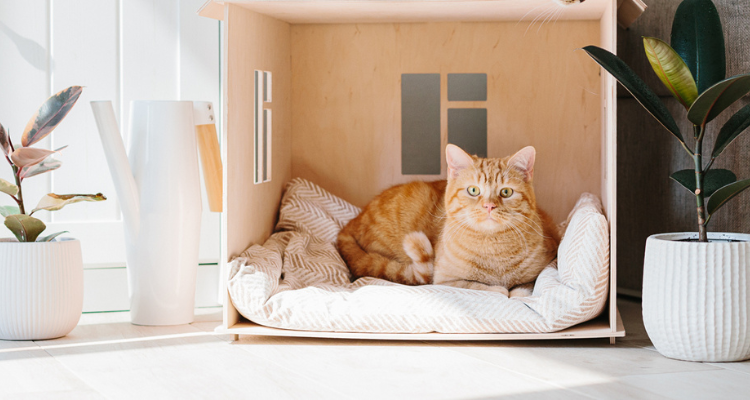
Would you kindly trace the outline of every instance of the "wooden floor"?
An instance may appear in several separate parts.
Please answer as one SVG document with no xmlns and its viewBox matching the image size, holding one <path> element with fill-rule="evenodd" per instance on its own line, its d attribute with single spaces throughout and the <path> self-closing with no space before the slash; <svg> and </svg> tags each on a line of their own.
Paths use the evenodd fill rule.
<svg viewBox="0 0 750 400">
<path fill-rule="evenodd" d="M 260 337 L 243 337 L 239 342 L 230 342 L 229 336 L 212 334 L 213 329 L 219 325 L 220 309 L 200 309 L 196 324 L 168 327 L 146 327 L 130 325 L 128 313 L 85 314 L 78 327 L 68 336 L 57 340 L 32 342 L 0 342 L 0 398 L 81 398 L 148 399 L 155 398 L 352 399 L 581 399 L 662 399 L 746 399 L 750 390 L 750 362 L 719 364 L 690 363 L 666 359 L 653 349 L 642 327 L 639 304 L 620 300 L 619 306 L 629 335 L 612 347 L 607 339 L 551 341 L 450 343 L 446 342 L 388 342 Z"/>
</svg>

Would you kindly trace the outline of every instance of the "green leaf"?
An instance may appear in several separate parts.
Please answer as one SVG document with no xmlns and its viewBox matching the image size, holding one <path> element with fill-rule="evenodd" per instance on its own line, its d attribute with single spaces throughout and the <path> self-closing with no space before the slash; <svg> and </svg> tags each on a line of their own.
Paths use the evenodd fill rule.
<svg viewBox="0 0 750 400">
<path fill-rule="evenodd" d="M 11 148 L 10 144 L 11 142 L 10 137 L 8 133 L 4 127 L 0 123 L 0 146 L 2 149 L 5 155 L 7 156 L 11 153 Z"/>
<path fill-rule="evenodd" d="M 716 84 L 701 94 L 695 101 L 688 111 L 688 119 L 696 125 L 702 126 L 711 121 L 732 104 L 750 92 L 750 74 L 744 74 L 731 77 Z"/>
<path fill-rule="evenodd" d="M 4 217 L 8 217 L 9 215 L 20 214 L 20 210 L 19 207 L 15 206 L 0 206 L 0 214 Z"/>
<path fill-rule="evenodd" d="M 707 207 L 707 213 L 711 215 L 730 200 L 737 195 L 749 187 L 750 187 L 750 178 L 745 180 L 739 181 L 725 186 L 716 191 L 709 201 Z"/>
<path fill-rule="evenodd" d="M 750 126 L 750 104 L 747 105 L 738 111 L 738 112 L 729 119 L 721 129 L 717 137 L 712 154 L 713 159 L 714 158 L 718 157 L 725 148 L 743 132 Z"/>
<path fill-rule="evenodd" d="M 52 132 L 65 117 L 76 103 L 82 92 L 82 87 L 78 86 L 71 86 L 57 93 L 46 100 L 27 124 L 22 137 L 22 146 L 27 147 L 41 140 Z"/>
<path fill-rule="evenodd" d="M 13 233 L 20 242 L 34 242 L 42 231 L 46 230 L 46 225 L 42 221 L 24 214 L 19 214 L 17 215 L 10 215 L 6 217 L 5 224 Z"/>
<path fill-rule="evenodd" d="M 674 119 L 665 106 L 654 92 L 646 85 L 644 81 L 633 72 L 631 68 L 615 55 L 604 49 L 594 46 L 588 46 L 583 48 L 594 60 L 610 73 L 635 97 L 638 102 L 684 145 L 684 140 Z"/>
<path fill-rule="evenodd" d="M 653 69 L 664 85 L 681 104 L 688 110 L 698 95 L 698 90 L 691 72 L 680 56 L 666 43 L 660 39 L 649 37 L 644 37 L 643 40 L 647 57 Z"/>
<path fill-rule="evenodd" d="M 86 201 L 89 202 L 102 201 L 106 200 L 106 197 L 100 193 L 94 195 L 84 194 L 78 194 L 58 195 L 53 193 L 49 193 L 40 200 L 37 206 L 33 209 L 31 213 L 41 210 L 53 211 L 58 210 L 69 204 Z"/>
<path fill-rule="evenodd" d="M 720 188 L 737 180 L 736 175 L 731 171 L 724 169 L 711 169 L 704 174 L 703 187 L 704 196 L 709 197 Z M 694 195 L 696 188 L 695 170 L 693 169 L 687 169 L 676 172 L 669 177 L 679 183 Z"/>
<path fill-rule="evenodd" d="M 63 234 L 68 233 L 70 232 L 66 231 L 61 231 L 63 232 L 59 232 L 51 234 L 47 236 L 37 238 L 35 242 L 50 242 L 54 240 L 57 237 Z"/>
<path fill-rule="evenodd" d="M 21 180 L 41 174 L 50 171 L 57 169 L 62 165 L 62 162 L 53 158 L 54 154 L 50 154 L 50 155 L 43 159 L 39 162 L 27 165 L 20 169 L 19 173 L 19 177 Z"/>
<path fill-rule="evenodd" d="M 0 178 L 0 192 L 1 192 L 14 196 L 18 193 L 19 189 L 16 185 L 4 179 Z"/>
<path fill-rule="evenodd" d="M 681 57 L 689 68 L 697 83 L 699 93 L 703 93 L 707 89 L 725 78 L 726 70 L 726 61 L 724 37 L 721 21 L 716 8 L 711 0 L 685 0 L 679 6 L 675 14 L 671 34 L 671 46 Z"/>
</svg>

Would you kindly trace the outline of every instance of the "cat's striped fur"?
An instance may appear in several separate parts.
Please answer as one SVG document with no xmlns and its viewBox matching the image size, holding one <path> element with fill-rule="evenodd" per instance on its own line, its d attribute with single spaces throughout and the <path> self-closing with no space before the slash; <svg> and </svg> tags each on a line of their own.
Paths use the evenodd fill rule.
<svg viewBox="0 0 750 400">
<path fill-rule="evenodd" d="M 467 288 L 491 290 L 508 294 L 508 289 L 534 281 L 543 268 L 555 257 L 559 238 L 556 228 L 549 218 L 537 208 L 532 183 L 535 152 L 532 147 L 524 148 L 514 155 L 501 159 L 471 157 L 454 145 L 448 145 L 446 152 L 448 164 L 448 180 L 432 182 L 413 182 L 393 187 L 383 192 L 367 205 L 359 216 L 346 225 L 337 238 L 339 250 L 354 276 L 372 276 L 410 285 L 433 283 Z"/>
</svg>

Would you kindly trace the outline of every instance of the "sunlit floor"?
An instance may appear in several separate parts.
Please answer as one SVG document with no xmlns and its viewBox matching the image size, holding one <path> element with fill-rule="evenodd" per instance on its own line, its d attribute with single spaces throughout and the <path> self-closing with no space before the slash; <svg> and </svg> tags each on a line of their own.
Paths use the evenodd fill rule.
<svg viewBox="0 0 750 400">
<path fill-rule="evenodd" d="M 464 343 L 388 342 L 254 337 L 244 337 L 232 343 L 229 336 L 211 333 L 221 320 L 221 309 L 197 309 L 197 322 L 190 325 L 163 327 L 131 326 L 128 313 L 87 314 L 83 316 L 79 325 L 69 336 L 55 340 L 31 342 L 0 342 L 0 395 L 4 398 L 115 398 L 134 399 L 167 398 L 338 399 L 486 399 L 503 398 L 542 399 L 592 398 L 697 399 L 747 399 L 750 394 L 750 362 L 718 364 L 680 362 L 662 357 L 651 345 L 642 326 L 640 304 L 623 300 L 618 303 L 629 335 L 613 346 L 606 340 L 583 340 Z"/>
</svg>

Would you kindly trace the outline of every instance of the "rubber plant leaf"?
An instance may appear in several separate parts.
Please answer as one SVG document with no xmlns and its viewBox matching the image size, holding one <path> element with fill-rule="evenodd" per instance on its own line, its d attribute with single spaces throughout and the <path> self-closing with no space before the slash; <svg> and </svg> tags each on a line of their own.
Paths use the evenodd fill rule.
<svg viewBox="0 0 750 400">
<path fill-rule="evenodd" d="M 712 157 L 714 158 L 718 157 L 725 148 L 750 126 L 750 103 L 748 105 L 742 108 L 727 121 L 721 129 L 715 142 Z"/>
<path fill-rule="evenodd" d="M 55 233 L 42 237 L 37 238 L 35 242 L 50 242 L 52 241 L 59 236 L 66 233 L 70 233 L 67 231 L 64 231 Z"/>
<path fill-rule="evenodd" d="M 684 140 L 674 119 L 665 106 L 658 97 L 645 83 L 642 79 L 635 74 L 631 68 L 615 55 L 604 49 L 594 46 L 588 46 L 583 48 L 594 60 L 617 79 L 636 99 L 639 103 L 684 145 Z"/>
<path fill-rule="evenodd" d="M 666 43 L 660 39 L 649 37 L 643 37 L 645 51 L 648 59 L 652 67 L 656 74 L 665 86 L 680 103 L 688 110 L 698 96 L 698 90 L 692 74 L 690 70 L 680 56 Z"/>
<path fill-rule="evenodd" d="M 699 93 L 703 92 L 726 77 L 726 59 L 724 38 L 722 25 L 717 9 L 711 0 L 684 0 L 679 6 L 675 14 L 671 34 L 671 46 L 683 59 L 695 78 Z"/>
<path fill-rule="evenodd" d="M 743 74 L 731 77 L 716 84 L 701 94 L 695 101 L 688 111 L 688 119 L 695 125 L 703 126 L 718 116 L 723 111 L 735 102 L 750 92 L 750 74 Z"/>
<path fill-rule="evenodd" d="M 72 86 L 63 90 L 48 98 L 31 118 L 25 128 L 22 138 L 22 146 L 27 147 L 41 140 L 52 132 L 65 117 L 76 103 L 82 92 L 82 86 Z"/>
<path fill-rule="evenodd" d="M 709 216 L 716 212 L 716 211 L 730 200 L 739 194 L 750 186 L 750 179 L 745 179 L 747 180 L 738 181 L 725 186 L 716 191 L 712 197 L 710 198 L 706 209 Z"/>
<path fill-rule="evenodd" d="M 46 230 L 46 225 L 42 221 L 30 216 L 22 214 L 18 214 L 16 215 L 11 215 L 7 216 L 4 223 L 9 230 L 15 235 L 19 242 L 34 242 L 42 231 Z"/>
<path fill-rule="evenodd" d="M 704 174 L 703 189 L 704 195 L 708 197 L 715 193 L 717 190 L 736 181 L 737 179 L 736 175 L 731 171 L 724 169 L 711 169 Z M 693 169 L 687 169 L 676 172 L 669 177 L 671 178 L 680 184 L 693 194 L 695 194 L 696 187 L 695 170 Z"/>
<path fill-rule="evenodd" d="M 17 195 L 19 190 L 18 186 L 4 179 L 0 178 L 0 192 L 2 192 L 10 195 L 13 196 Z"/>
<path fill-rule="evenodd" d="M 9 215 L 20 214 L 20 210 L 19 207 L 15 206 L 0 206 L 0 214 L 4 217 L 8 217 Z"/>
<path fill-rule="evenodd" d="M 1 146 L 3 151 L 6 156 L 8 156 L 11 152 L 11 140 L 9 135 L 5 128 L 0 123 L 0 148 Z"/>
<path fill-rule="evenodd" d="M 60 151 L 68 146 L 65 146 L 56 150 L 52 150 L 20 147 L 11 153 L 10 157 L 16 167 L 22 168 L 29 165 L 37 164 L 41 162 L 50 155 Z"/>
<path fill-rule="evenodd" d="M 42 210 L 54 211 L 62 209 L 66 205 L 85 201 L 90 202 L 103 201 L 107 198 L 101 193 L 90 195 L 92 194 L 75 194 L 59 195 L 52 193 L 43 196 L 37 205 L 32 211 L 31 214 L 37 211 Z"/>
<path fill-rule="evenodd" d="M 18 175 L 21 180 L 28 178 L 50 171 L 60 168 L 62 162 L 53 158 L 54 154 L 50 154 L 50 155 L 43 159 L 39 162 L 25 166 L 19 170 Z"/>
</svg>

